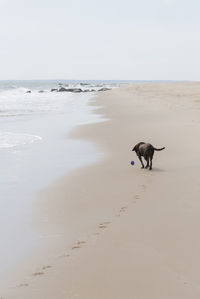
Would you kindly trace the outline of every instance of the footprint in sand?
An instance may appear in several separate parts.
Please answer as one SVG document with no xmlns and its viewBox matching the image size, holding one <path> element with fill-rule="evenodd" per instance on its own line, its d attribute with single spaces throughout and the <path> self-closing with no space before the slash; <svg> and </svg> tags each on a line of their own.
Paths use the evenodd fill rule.
<svg viewBox="0 0 200 299">
<path fill-rule="evenodd" d="M 33 273 L 33 276 L 38 276 L 46 274 L 45 273 L 41 271 L 42 272 L 37 272 Z"/>
<path fill-rule="evenodd" d="M 135 195 L 133 198 L 132 203 L 134 203 L 134 205 L 137 201 L 138 199 L 139 201 L 140 197 L 139 195 Z"/>
<path fill-rule="evenodd" d="M 72 247 L 72 250 L 78 249 L 82 247 L 80 245 L 76 245 Z"/>
<path fill-rule="evenodd" d="M 86 241 L 79 241 L 76 243 L 77 244 L 73 246 L 72 249 L 72 250 L 81 248 L 83 246 L 80 246 L 86 243 Z"/>
<path fill-rule="evenodd" d="M 123 208 L 122 206 L 119 212 L 121 213 L 126 211 L 127 207 L 123 206 Z"/>
<path fill-rule="evenodd" d="M 51 266 L 49 265 L 45 265 L 47 266 L 43 266 L 42 269 L 43 270 L 45 270 L 51 268 Z"/>
<path fill-rule="evenodd" d="M 46 274 L 42 271 L 38 271 L 38 272 L 33 273 L 33 276 L 38 276 Z M 52 267 L 49 265 L 44 265 L 41 269 L 44 270 L 49 269 Z"/>
<path fill-rule="evenodd" d="M 108 221 L 104 222 L 99 224 L 99 228 L 103 229 L 107 228 L 107 226 L 111 223 Z"/>
<path fill-rule="evenodd" d="M 85 244 L 86 244 L 86 241 L 78 241 L 77 243 L 78 245 Z"/>
<path fill-rule="evenodd" d="M 99 228 L 103 229 L 107 228 L 107 226 L 103 224 L 99 224 Z"/>
<path fill-rule="evenodd" d="M 121 207 L 118 213 L 117 215 L 116 213 L 116 217 L 120 217 L 122 213 L 124 213 L 126 211 L 127 207 L 126 206 L 122 206 L 124 207 Z"/>
</svg>

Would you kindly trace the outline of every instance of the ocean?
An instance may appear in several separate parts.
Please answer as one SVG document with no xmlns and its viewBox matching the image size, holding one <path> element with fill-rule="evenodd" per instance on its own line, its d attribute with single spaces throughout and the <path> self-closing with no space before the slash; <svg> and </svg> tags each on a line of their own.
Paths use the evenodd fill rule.
<svg viewBox="0 0 200 299">
<path fill-rule="evenodd" d="M 117 88 L 120 82 L 84 81 L 49 80 L 51 81 L 0 81 L 0 195 L 0 234 L 1 238 L 0 255 L 0 277 L 10 270 L 31 250 L 40 246 L 41 238 L 40 232 L 36 231 L 33 227 L 32 210 L 36 193 L 47 186 L 66 173 L 75 168 L 82 167 L 102 158 L 103 154 L 98 150 L 94 144 L 78 140 L 70 139 L 69 134 L 74 127 L 83 124 L 106 121 L 96 114 L 91 113 L 93 109 L 87 102 L 97 93 L 95 92 L 102 88 Z M 52 89 L 61 89 L 59 88 L 89 90 L 85 92 L 58 92 Z"/>
</svg>

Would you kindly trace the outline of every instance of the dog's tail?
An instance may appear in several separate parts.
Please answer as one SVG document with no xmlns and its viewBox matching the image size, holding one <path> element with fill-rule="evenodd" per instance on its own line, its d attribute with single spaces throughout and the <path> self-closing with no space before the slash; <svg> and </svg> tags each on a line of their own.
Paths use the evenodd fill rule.
<svg viewBox="0 0 200 299">
<path fill-rule="evenodd" d="M 166 148 L 164 147 L 160 148 L 156 149 L 158 148 L 152 148 L 156 151 L 160 151 Z"/>
</svg>

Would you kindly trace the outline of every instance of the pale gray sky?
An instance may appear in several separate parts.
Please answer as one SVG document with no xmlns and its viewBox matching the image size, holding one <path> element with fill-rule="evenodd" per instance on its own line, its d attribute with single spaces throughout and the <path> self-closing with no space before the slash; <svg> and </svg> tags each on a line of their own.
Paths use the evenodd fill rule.
<svg viewBox="0 0 200 299">
<path fill-rule="evenodd" d="M 0 0 L 0 55 L 1 59 L 0 70 L 0 80 L 7 79 L 54 79 L 58 78 L 69 79 L 127 79 L 138 80 L 143 79 L 156 80 L 200 80 L 200 1 L 192 0 L 106 0 Z"/>
</svg>

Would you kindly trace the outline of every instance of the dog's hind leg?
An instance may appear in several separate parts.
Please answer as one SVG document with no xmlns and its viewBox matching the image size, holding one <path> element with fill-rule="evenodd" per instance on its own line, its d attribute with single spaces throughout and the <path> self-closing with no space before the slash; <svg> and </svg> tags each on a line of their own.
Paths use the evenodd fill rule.
<svg viewBox="0 0 200 299">
<path fill-rule="evenodd" d="M 152 170 L 152 163 L 154 152 L 153 150 L 152 152 L 149 159 L 150 159 L 150 163 L 149 170 Z"/>
</svg>

